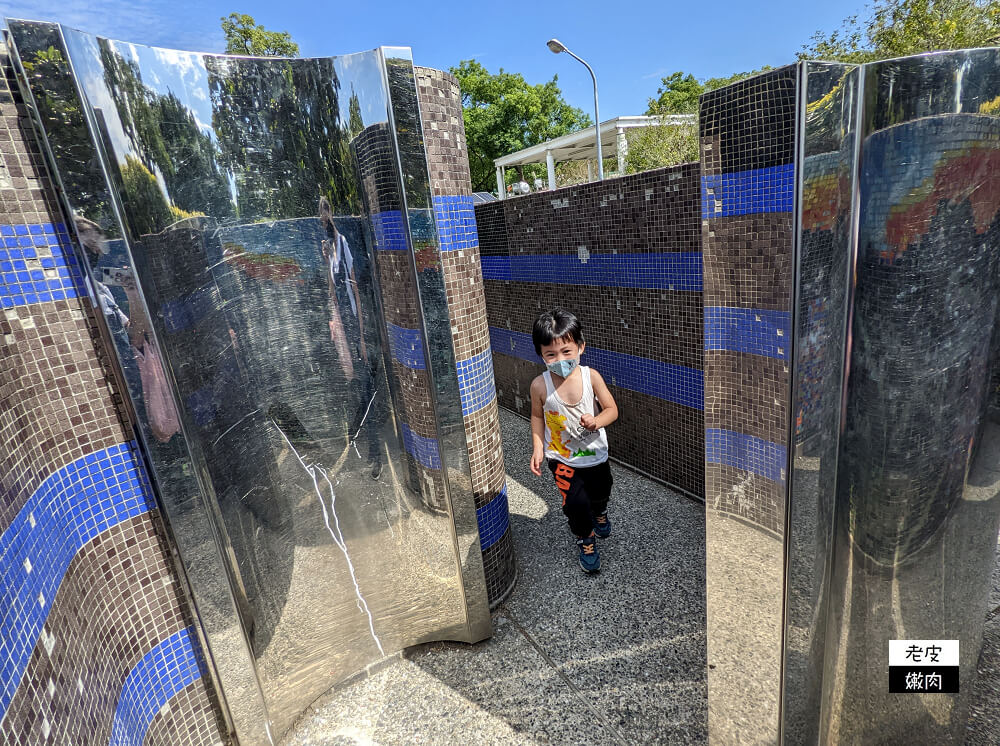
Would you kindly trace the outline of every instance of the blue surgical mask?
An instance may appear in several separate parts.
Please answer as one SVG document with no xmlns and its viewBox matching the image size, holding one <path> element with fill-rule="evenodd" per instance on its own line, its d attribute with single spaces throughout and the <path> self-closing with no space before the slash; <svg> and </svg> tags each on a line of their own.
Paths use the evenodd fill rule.
<svg viewBox="0 0 1000 746">
<path fill-rule="evenodd" d="M 572 358 L 570 359 L 564 359 L 559 361 L 546 364 L 547 369 L 552 373 L 560 376 L 564 378 L 568 377 L 573 370 L 579 365 L 579 358 Z"/>
</svg>

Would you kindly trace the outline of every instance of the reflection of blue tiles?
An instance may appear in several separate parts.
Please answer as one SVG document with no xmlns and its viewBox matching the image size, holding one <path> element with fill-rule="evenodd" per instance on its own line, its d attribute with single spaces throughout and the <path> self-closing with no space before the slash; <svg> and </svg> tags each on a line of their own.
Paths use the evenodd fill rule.
<svg viewBox="0 0 1000 746">
<path fill-rule="evenodd" d="M 599 372 L 608 384 L 628 389 L 700 410 L 704 408 L 704 380 L 703 371 L 631 355 L 596 348 L 588 345 L 580 364 L 591 366 Z M 509 355 L 541 364 L 540 360 L 534 349 L 530 335 L 490 326 L 491 345 L 494 352 Z"/>
<path fill-rule="evenodd" d="M 789 312 L 723 307 L 706 307 L 704 321 L 704 344 L 706 350 L 724 350 L 754 354 L 787 360 L 791 328 L 791 321 Z"/>
<path fill-rule="evenodd" d="M 34 492 L 0 538 L 0 575 L 4 580 L 0 595 L 0 720 L 6 710 L 23 674 L 64 575 L 76 553 L 97 535 L 117 524 L 154 508 L 151 492 L 136 457 L 133 444 L 120 444 L 80 458 L 50 475 Z"/>
<path fill-rule="evenodd" d="M 485 550 L 494 544 L 502 537 L 509 527 L 509 512 L 507 490 L 507 486 L 505 482 L 501 492 L 487 504 L 477 509 L 477 519 L 479 530 L 481 549 Z"/>
<path fill-rule="evenodd" d="M 584 263 L 579 257 L 570 255 L 549 255 L 487 256 L 481 259 L 483 279 L 522 282 L 539 282 L 574 285 L 658 289 L 681 291 L 702 291 L 702 254 L 698 252 L 668 252 L 639 254 L 591 254 Z"/>
<path fill-rule="evenodd" d="M 492 351 L 488 349 L 482 353 L 466 360 L 457 361 L 458 379 L 463 415 L 468 415 L 477 411 L 491 402 L 496 396 L 492 358 Z"/>
<path fill-rule="evenodd" d="M 794 163 L 766 168 L 733 173 L 701 176 L 702 219 L 707 219 L 758 213 L 791 212 L 793 208 L 794 182 Z"/>
<path fill-rule="evenodd" d="M 177 632 L 159 643 L 141 659 L 127 676 L 117 702 L 109 746 L 142 746 L 149 726 L 159 710 L 184 688 L 203 675 L 195 649 L 194 627 L 188 627 Z"/>
<path fill-rule="evenodd" d="M 162 315 L 166 329 L 170 333 L 176 333 L 195 325 L 217 311 L 216 304 L 216 294 L 214 284 L 196 289 L 182 298 L 165 299 L 157 310 Z"/>
<path fill-rule="evenodd" d="M 406 423 L 401 423 L 405 448 L 418 462 L 431 469 L 441 469 L 441 463 L 437 439 L 423 437 L 413 431 Z"/>
<path fill-rule="evenodd" d="M 55 301 L 78 297 L 86 294 L 82 270 L 70 243 L 69 234 L 64 224 L 45 223 L 13 226 L 0 226 L 0 307 L 6 308 L 34 303 Z"/>
<path fill-rule="evenodd" d="M 787 451 L 784 446 L 746 434 L 726 430 L 706 428 L 706 462 L 723 464 L 759 475 L 774 481 L 784 481 L 784 471 L 787 467 Z"/>
<path fill-rule="evenodd" d="M 422 336 L 419 330 L 409 329 L 386 322 L 390 344 L 392 357 L 405 366 L 414 369 L 422 370 L 426 368 Z"/>
<path fill-rule="evenodd" d="M 406 232 L 402 212 L 398 210 L 393 210 L 371 214 L 371 220 L 376 250 L 391 250 L 404 251 L 408 249 L 406 238 Z"/>
<path fill-rule="evenodd" d="M 433 200 L 434 213 L 442 252 L 449 251 L 467 249 L 478 247 L 478 238 L 473 201 L 471 196 L 435 196 Z"/>
</svg>

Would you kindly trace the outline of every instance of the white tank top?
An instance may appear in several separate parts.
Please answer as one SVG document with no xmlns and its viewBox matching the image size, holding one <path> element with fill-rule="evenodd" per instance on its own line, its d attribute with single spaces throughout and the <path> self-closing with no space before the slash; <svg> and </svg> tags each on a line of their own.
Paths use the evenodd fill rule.
<svg viewBox="0 0 1000 746">
<path fill-rule="evenodd" d="M 608 443 L 604 427 L 592 432 L 582 427 L 580 421 L 583 414 L 596 415 L 590 367 L 580 366 L 583 383 L 583 393 L 579 402 L 569 405 L 562 401 L 556 392 L 550 371 L 543 374 L 546 387 L 546 397 L 544 409 L 545 431 L 545 456 L 575 467 L 594 466 L 608 460 Z"/>
</svg>

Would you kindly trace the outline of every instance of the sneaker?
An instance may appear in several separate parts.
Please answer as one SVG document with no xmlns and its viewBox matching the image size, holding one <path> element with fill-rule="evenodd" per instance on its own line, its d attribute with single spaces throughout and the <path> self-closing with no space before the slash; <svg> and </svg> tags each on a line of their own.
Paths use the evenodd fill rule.
<svg viewBox="0 0 1000 746">
<path fill-rule="evenodd" d="M 577 540 L 577 544 L 580 548 L 579 562 L 582 569 L 585 573 L 595 573 L 600 571 L 600 556 L 596 544 L 595 536 L 591 536 Z"/>
<path fill-rule="evenodd" d="M 371 469 L 370 473 L 370 477 L 374 480 L 378 480 L 382 471 L 383 465 L 380 458 L 369 460 L 368 465 Z"/>
<path fill-rule="evenodd" d="M 606 538 L 610 536 L 611 532 L 611 523 L 606 511 L 605 513 L 595 516 L 593 520 L 594 531 L 597 537 Z"/>
</svg>

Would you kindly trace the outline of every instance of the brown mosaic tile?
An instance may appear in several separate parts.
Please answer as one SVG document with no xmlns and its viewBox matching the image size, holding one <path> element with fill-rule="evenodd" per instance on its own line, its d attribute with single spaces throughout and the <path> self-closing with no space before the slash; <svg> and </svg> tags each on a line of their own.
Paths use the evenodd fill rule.
<svg viewBox="0 0 1000 746">
<path fill-rule="evenodd" d="M 3 741 L 29 743 L 59 742 L 80 743 L 106 743 L 110 737 L 117 698 L 130 671 L 143 656 L 165 638 L 191 624 L 173 570 L 165 536 L 153 525 L 158 516 L 146 513 L 116 525 L 91 541 L 76 554 L 56 595 L 42 633 L 0 729 Z"/>
<path fill-rule="evenodd" d="M 705 427 L 726 429 L 782 444 L 788 437 L 787 409 L 788 403 L 789 369 L 786 361 L 768 357 L 721 350 L 714 350 L 705 352 Z M 755 396 L 748 396 L 745 392 L 753 392 Z"/>
<path fill-rule="evenodd" d="M 62 566 L 53 557 L 36 554 L 34 566 L 26 556 L 24 573 L 64 572 L 53 598 L 44 600 L 44 625 L 0 725 L 2 743 L 107 743 L 117 699 L 126 677 L 140 659 L 173 632 L 193 624 L 185 596 L 173 566 L 168 541 L 157 511 L 132 516 L 96 535 Z M 102 346 L 98 324 L 88 300 L 73 298 L 16 305 L 0 312 L 0 533 L 11 528 L 11 521 L 48 476 L 85 456 L 117 449 L 133 437 L 124 419 L 122 387 Z M 0 162 L 0 223 L 36 234 L 45 227 L 65 222 L 4 46 L 0 45 Z M 197 698 L 202 709 L 216 710 L 204 686 Z M 222 740 L 218 727 L 198 742 L 199 746 Z M 33 552 L 55 551 L 55 547 L 40 545 Z M 50 259 L 51 249 L 42 247 L 38 254 Z"/>
<path fill-rule="evenodd" d="M 204 746 L 211 744 L 221 746 L 224 742 L 220 736 L 224 729 L 217 711 L 211 704 L 205 681 L 201 679 L 190 684 L 186 687 L 157 712 L 149 726 L 144 742 L 145 746 Z"/>
<path fill-rule="evenodd" d="M 530 380 L 542 370 L 529 343 L 532 324 L 539 313 L 561 305 L 579 316 L 589 349 L 638 376 L 655 381 L 662 398 L 619 386 L 617 373 L 593 363 L 610 384 L 622 414 L 609 433 L 612 457 L 700 497 L 703 493 L 704 429 L 700 389 L 693 384 L 690 391 L 666 390 L 678 385 L 653 377 L 679 365 L 688 380 L 699 381 L 703 362 L 703 301 L 700 289 L 701 238 L 699 164 L 684 165 L 476 206 L 476 217 L 484 266 L 504 268 L 497 260 L 510 259 L 511 280 L 491 276 L 484 281 L 489 326 L 495 331 L 494 368 L 500 404 L 528 416 Z M 531 263 L 533 256 L 552 257 L 541 264 Z M 604 261 L 613 256 L 615 264 L 597 264 L 597 256 Z M 537 281 L 522 272 L 538 272 Z M 649 417 L 650 408 L 663 416 Z M 678 267 L 690 266 L 689 275 Z"/>
<path fill-rule="evenodd" d="M 741 469 L 722 464 L 708 463 L 706 467 L 706 493 L 709 497 L 706 501 L 707 506 L 718 513 L 734 516 L 758 527 L 762 527 L 780 536 L 783 532 L 784 522 L 785 489 L 784 484 Z"/>
</svg>

